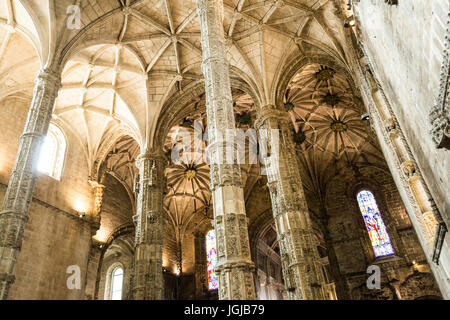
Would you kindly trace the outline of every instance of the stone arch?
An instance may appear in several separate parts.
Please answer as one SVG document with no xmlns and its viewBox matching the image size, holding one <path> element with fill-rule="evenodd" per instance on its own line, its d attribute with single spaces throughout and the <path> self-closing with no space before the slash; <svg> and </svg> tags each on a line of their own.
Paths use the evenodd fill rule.
<svg viewBox="0 0 450 320">
<path fill-rule="evenodd" d="M 24 0 L 17 0 L 15 1 L 11 0 L 11 4 L 13 2 L 20 5 L 27 17 L 23 17 L 28 21 L 18 21 L 14 27 L 30 41 L 36 51 L 38 57 L 42 68 L 45 65 L 48 52 L 46 52 L 47 48 L 45 46 L 48 40 L 46 33 L 43 26 L 38 18 L 38 15 L 29 2 Z M 2 21 L 0 24 L 4 24 Z M 27 27 L 26 25 L 30 25 Z"/>
<path fill-rule="evenodd" d="M 102 40 L 98 39 L 94 40 L 85 40 L 89 31 L 109 18 L 121 12 L 121 8 L 119 7 L 108 12 L 103 15 L 92 21 L 77 33 L 65 46 L 58 54 L 57 58 L 57 64 L 61 69 L 71 56 L 81 48 L 87 47 L 85 43 L 92 45 L 97 44 L 106 43 L 117 44 L 117 39 L 112 36 L 112 33 L 107 33 L 101 37 Z"/>
<path fill-rule="evenodd" d="M 69 61 L 79 52 L 85 49 L 96 46 L 101 45 L 118 45 L 117 41 L 113 39 L 106 39 L 103 38 L 99 39 L 95 39 L 81 42 L 76 46 L 67 51 L 63 51 L 63 53 L 58 61 L 59 74 L 64 68 Z M 125 43 L 125 44 L 121 43 L 120 45 L 134 55 L 140 66 L 142 70 L 143 74 L 145 74 L 145 64 L 144 59 L 140 53 L 136 49 L 129 45 Z"/>
<path fill-rule="evenodd" d="M 116 262 L 109 266 L 106 273 L 105 281 L 104 300 L 111 300 L 112 280 L 113 273 L 119 268 L 121 268 L 125 274 L 125 268 L 123 263 L 121 262 Z"/>
<path fill-rule="evenodd" d="M 253 261 L 257 270 L 255 280 L 256 287 L 259 288 L 259 299 L 284 299 L 287 295 L 283 280 L 281 258 L 279 251 L 278 238 L 275 228 L 275 223 L 272 214 L 272 210 L 268 209 L 261 213 L 256 220 L 249 228 L 250 247 Z"/>
<path fill-rule="evenodd" d="M 98 149 L 94 160 L 91 169 L 89 179 L 95 181 L 100 182 L 101 179 L 100 168 L 102 164 L 105 160 L 107 156 L 110 151 L 119 140 L 121 138 L 125 136 L 129 136 L 134 139 L 139 146 L 142 151 L 142 142 L 136 135 L 134 131 L 127 126 L 123 125 L 117 125 L 107 132 L 106 132 Z"/>
<path fill-rule="evenodd" d="M 199 96 L 204 93 L 204 80 L 202 79 L 189 84 L 185 90 L 174 95 L 165 101 L 160 112 L 161 117 L 158 119 L 155 131 L 153 136 L 152 143 L 153 147 L 163 145 L 171 127 L 178 121 L 180 121 L 191 112 L 190 107 L 191 102 Z M 242 90 L 251 96 L 255 104 L 256 109 L 259 110 L 259 101 L 258 96 L 246 82 L 240 78 L 232 77 L 231 79 L 231 87 Z"/>
<path fill-rule="evenodd" d="M 2 84 L 0 87 L 0 100 L 10 95 L 27 97 L 31 100 L 33 96 L 34 81 L 43 64 L 40 48 L 40 44 L 36 41 L 35 37 L 31 35 L 27 28 L 21 25 L 20 22 L 14 21 L 8 22 L 0 18 L 0 40 L 2 43 L 2 49 L 0 53 L 0 77 Z"/>
<path fill-rule="evenodd" d="M 101 289 L 104 297 L 108 289 L 108 279 L 110 274 L 111 268 L 120 264 L 123 268 L 125 273 L 124 281 L 131 282 L 132 264 L 124 266 L 124 262 L 115 261 L 111 266 L 107 266 L 106 278 L 104 270 L 105 255 L 112 246 L 115 241 L 122 238 L 126 240 L 118 244 L 119 250 L 120 250 L 132 257 L 133 256 L 134 248 L 130 242 L 134 237 L 135 228 L 133 224 L 129 224 L 118 227 L 114 230 L 104 244 L 100 244 L 100 251 L 99 263 L 97 268 L 95 289 L 95 293 L 94 295 L 95 299 L 102 299 L 99 295 Z M 129 297 L 130 292 L 125 292 L 125 289 L 122 296 L 126 299 Z M 113 250 L 117 250 L 117 248 Z"/>
<path fill-rule="evenodd" d="M 294 75 L 306 65 L 316 63 L 332 68 L 339 72 L 342 72 L 346 77 L 353 91 L 354 96 L 358 96 L 356 87 L 353 78 L 348 70 L 347 66 L 331 56 L 323 53 L 317 54 L 308 54 L 304 56 L 296 56 L 287 60 L 284 66 L 279 73 L 276 84 L 274 87 L 274 92 L 270 94 L 277 107 L 283 105 L 284 94 L 288 86 Z"/>
</svg>

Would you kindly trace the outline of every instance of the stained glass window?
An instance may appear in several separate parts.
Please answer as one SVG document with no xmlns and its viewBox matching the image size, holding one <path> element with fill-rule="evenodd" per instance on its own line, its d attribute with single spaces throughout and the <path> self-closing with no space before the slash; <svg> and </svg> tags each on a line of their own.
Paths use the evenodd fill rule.
<svg viewBox="0 0 450 320">
<path fill-rule="evenodd" d="M 214 268 L 216 266 L 217 262 L 216 241 L 216 237 L 215 230 L 210 230 L 207 234 L 206 238 L 207 260 L 208 283 L 209 290 L 214 290 L 218 289 L 218 280 Z"/>
<path fill-rule="evenodd" d="M 364 190 L 359 192 L 357 196 L 357 200 L 368 232 L 374 252 L 376 257 L 380 257 L 390 255 L 395 253 L 391 244 L 390 238 L 387 232 L 386 227 L 381 217 L 380 212 L 376 203 L 374 195 L 370 191 Z"/>
</svg>

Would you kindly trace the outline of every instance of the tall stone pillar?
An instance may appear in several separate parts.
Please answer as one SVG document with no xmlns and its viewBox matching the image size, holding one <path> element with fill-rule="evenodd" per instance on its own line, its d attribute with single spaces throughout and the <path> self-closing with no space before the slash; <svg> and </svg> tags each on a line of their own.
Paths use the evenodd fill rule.
<svg viewBox="0 0 450 320">
<path fill-rule="evenodd" d="M 46 69 L 40 72 L 35 81 L 34 95 L 28 115 L 23 134 L 20 138 L 20 144 L 15 164 L 3 202 L 0 214 L 0 296 L 2 300 L 7 299 L 10 287 L 14 281 L 15 267 L 21 247 L 25 227 L 28 217 L 36 179 L 36 170 L 42 141 L 47 133 L 55 101 L 61 82 L 59 75 Z"/>
<path fill-rule="evenodd" d="M 246 299 L 255 299 L 254 272 L 255 267 L 251 259 L 244 198 L 240 167 L 235 158 L 225 164 L 227 143 L 221 139 L 226 136 L 227 131 L 235 129 L 235 124 L 229 72 L 229 63 L 226 56 L 224 32 L 223 27 L 223 0 L 197 0 L 197 6 L 201 32 L 203 58 L 202 69 L 205 78 L 207 113 L 209 146 L 208 150 L 211 172 L 211 189 L 213 198 L 214 218 L 214 225 L 216 232 L 218 261 L 215 269 L 219 280 L 219 299 L 225 300 Z M 228 143 L 232 150 L 237 149 L 234 143 Z"/>
<path fill-rule="evenodd" d="M 133 296 L 135 300 L 159 300 L 163 299 L 162 251 L 163 243 L 163 208 L 162 204 L 165 185 L 164 172 L 167 161 L 162 152 L 150 152 L 146 151 L 138 157 L 137 162 L 139 173 L 137 207 L 137 213 L 133 218 L 136 227 L 135 238 L 134 272 L 133 281 Z"/>
<path fill-rule="evenodd" d="M 278 236 L 285 285 L 288 292 L 289 299 L 296 300 L 324 300 L 324 293 L 323 288 L 324 280 L 318 253 L 313 234 L 313 230 L 305 198 L 300 174 L 298 161 L 292 135 L 292 127 L 288 114 L 268 106 L 263 109 L 255 124 L 259 132 L 261 139 L 265 139 L 265 133 L 267 133 L 268 145 L 271 149 L 265 165 L 272 205 L 273 214 Z M 278 150 L 273 148 L 279 146 Z"/>
<path fill-rule="evenodd" d="M 324 200 L 322 199 L 319 207 L 321 219 L 319 226 L 322 230 L 326 246 L 331 275 L 334 281 L 335 285 L 335 296 L 341 300 L 346 300 L 350 299 L 349 289 L 345 278 L 342 274 L 340 270 L 339 264 L 334 247 L 333 239 L 331 239 L 329 229 L 328 230 L 329 216 L 327 210 L 324 203 Z M 329 287 L 330 291 L 332 289 L 330 285 Z"/>
</svg>

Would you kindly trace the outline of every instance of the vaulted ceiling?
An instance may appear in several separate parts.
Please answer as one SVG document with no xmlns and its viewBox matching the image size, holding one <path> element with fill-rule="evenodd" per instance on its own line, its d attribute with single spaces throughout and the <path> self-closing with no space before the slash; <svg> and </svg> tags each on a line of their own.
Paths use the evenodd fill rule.
<svg viewBox="0 0 450 320">
<path fill-rule="evenodd" d="M 132 165 L 137 151 L 157 143 L 158 120 L 165 114 L 175 114 L 180 106 L 174 102 L 168 110 L 165 103 L 176 95 L 188 94 L 193 87 L 203 81 L 201 69 L 202 56 L 196 0 L 0 0 L 0 98 L 10 94 L 32 93 L 32 82 L 40 66 L 60 67 L 62 86 L 54 109 L 54 119 L 74 135 L 84 149 L 89 168 L 95 167 L 97 160 L 105 161 L 106 165 L 128 191 L 132 189 Z M 237 124 L 243 128 L 250 128 L 256 116 L 256 105 L 276 104 L 277 91 L 291 62 L 297 57 L 323 56 L 344 68 L 348 65 L 348 40 L 343 24 L 342 6 L 345 1 L 325 0 L 224 0 L 224 18 L 223 25 L 232 76 L 245 83 L 251 93 L 233 88 Z M 347 77 L 329 64 L 310 63 L 295 72 L 284 93 L 287 107 L 298 134 L 300 157 L 304 170 L 306 187 L 315 191 L 327 178 L 331 163 L 380 162 L 380 153 L 368 134 L 366 124 L 360 120 L 362 106 L 356 98 Z M 209 180 L 207 165 L 172 165 L 167 171 L 169 191 L 165 201 L 165 206 L 176 226 L 185 225 L 193 211 L 209 206 L 210 196 L 206 184 Z M 171 134 L 181 126 L 190 127 L 193 120 L 200 119 L 206 129 L 205 101 L 203 95 L 194 93 L 188 116 L 173 123 Z M 81 21 L 79 29 L 68 28 L 68 21 L 73 18 L 67 9 L 73 5 L 79 5 Z M 244 177 L 248 186 L 254 185 L 258 175 L 257 166 L 243 166 Z M 123 140 L 111 133 L 127 127 L 128 135 Z M 166 140 L 165 151 L 170 151 L 172 142 Z M 186 203 L 179 203 L 180 194 L 186 195 Z M 123 149 L 130 144 L 134 151 L 127 153 Z"/>
<path fill-rule="evenodd" d="M 304 181 L 307 191 L 317 194 L 321 194 L 330 178 L 338 173 L 342 167 L 360 165 L 368 165 L 385 166 L 383 155 L 369 126 L 369 122 L 362 120 L 361 116 L 365 112 L 361 101 L 351 87 L 346 75 L 332 68 L 318 64 L 313 63 L 305 66 L 295 74 L 291 80 L 285 93 L 284 108 L 290 115 L 296 130 L 295 139 L 299 147 L 299 154 L 302 166 Z"/>
<path fill-rule="evenodd" d="M 197 223 L 201 220 L 212 220 L 212 201 L 209 187 L 210 177 L 209 173 L 210 169 L 204 158 L 204 153 L 206 146 L 207 119 L 205 95 L 204 94 L 192 100 L 188 107 L 188 116 L 179 121 L 174 120 L 174 124 L 167 135 L 164 148 L 169 158 L 180 159 L 170 164 L 165 173 L 167 178 L 167 192 L 164 199 L 164 207 L 165 211 L 176 230 L 184 231 L 188 227 L 191 222 Z M 241 90 L 233 89 L 232 94 L 237 127 L 245 130 L 252 127 L 256 117 L 256 108 L 250 96 Z M 250 193 L 259 175 L 258 164 L 243 164 L 241 167 L 243 182 L 246 187 L 246 196 Z M 182 143 L 191 148 L 178 148 Z M 190 145 L 185 139 L 190 139 Z M 176 157 L 172 158 L 172 151 Z"/>
<path fill-rule="evenodd" d="M 63 84 L 54 114 L 77 134 L 80 141 L 85 146 L 87 161 L 92 163 L 96 158 L 96 153 L 109 126 L 121 124 L 131 127 L 141 146 L 151 143 L 161 109 L 165 101 L 175 93 L 187 89 L 189 84 L 202 79 L 200 67 L 201 59 L 200 28 L 197 16 L 196 1 L 164 0 L 78 0 L 45 0 L 2 0 L 0 6 L 0 23 L 6 30 L 11 29 L 27 34 L 43 64 L 61 66 Z M 233 72 L 247 82 L 256 92 L 260 104 L 267 104 L 273 101 L 279 75 L 289 57 L 303 54 L 312 48 L 320 50 L 345 64 L 345 36 L 338 3 L 331 0 L 276 0 L 272 1 L 252 0 L 224 0 L 224 32 L 226 37 L 227 51 Z M 69 27 L 74 17 L 69 8 L 74 5 L 79 5 L 81 19 L 79 29 Z"/>
</svg>

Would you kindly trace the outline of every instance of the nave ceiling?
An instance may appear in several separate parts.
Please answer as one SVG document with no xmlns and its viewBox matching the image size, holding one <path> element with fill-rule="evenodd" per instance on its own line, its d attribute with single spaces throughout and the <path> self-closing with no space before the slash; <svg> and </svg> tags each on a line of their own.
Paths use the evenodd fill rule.
<svg viewBox="0 0 450 320">
<path fill-rule="evenodd" d="M 0 27 L 2 43 L 0 58 L 16 66 L 20 63 L 14 59 L 14 46 L 22 46 L 24 57 L 31 65 L 19 76 L 13 67 L 10 72 L 0 63 L 1 84 L 11 84 L 12 89 L 1 89 L 6 94 L 32 94 L 32 82 L 40 65 L 61 65 L 62 86 L 54 110 L 54 121 L 73 134 L 84 149 L 92 177 L 96 177 L 100 162 L 106 161 L 106 167 L 131 191 L 136 167 L 132 164 L 137 152 L 119 152 L 124 139 L 134 139 L 133 150 L 143 150 L 158 142 L 159 121 L 166 112 L 175 114 L 180 105 L 172 104 L 168 110 L 165 103 L 175 95 L 184 95 L 198 83 L 202 83 L 200 30 L 195 1 L 157 0 L 44 1 L 46 5 L 40 0 L 2 0 L 0 6 Z M 285 105 L 290 102 L 292 107 L 287 108 L 301 142 L 298 146 L 306 190 L 313 193 L 324 189 L 322 185 L 334 174 L 329 168 L 359 163 L 373 163 L 384 165 L 381 153 L 375 142 L 371 140 L 367 124 L 361 121 L 362 107 L 346 75 L 339 71 L 347 65 L 347 35 L 342 23 L 341 2 L 329 0 L 274 1 L 248 0 L 224 0 L 224 32 L 232 77 L 245 83 L 250 92 L 233 89 L 236 113 L 240 116 L 250 114 L 253 122 L 258 108 L 267 104 L 275 104 L 284 70 L 298 57 L 314 55 L 323 56 L 339 65 L 330 78 L 320 80 L 317 74 L 324 69 L 333 70 L 333 66 L 312 62 L 300 68 L 284 89 Z M 196 167 L 171 165 L 167 170 L 169 190 L 164 204 L 175 226 L 184 226 L 194 211 L 208 210 L 211 200 L 208 188 L 209 172 L 207 165 Z M 192 114 L 171 124 L 173 130 L 183 122 L 200 118 L 206 124 L 204 97 L 197 95 L 192 99 Z M 67 7 L 76 3 L 81 7 L 81 30 L 67 29 Z M 258 166 L 243 166 L 244 178 L 253 177 L 247 182 L 250 187 L 258 180 Z M 124 131 L 127 135 L 118 136 L 114 131 Z"/>
</svg>

